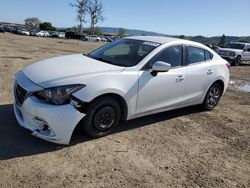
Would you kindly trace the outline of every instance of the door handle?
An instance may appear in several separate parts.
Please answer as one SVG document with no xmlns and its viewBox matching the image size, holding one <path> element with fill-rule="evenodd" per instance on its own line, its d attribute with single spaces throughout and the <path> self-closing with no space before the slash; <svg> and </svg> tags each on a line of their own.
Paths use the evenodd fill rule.
<svg viewBox="0 0 250 188">
<path fill-rule="evenodd" d="M 185 79 L 185 77 L 181 75 L 176 77 L 176 81 L 179 82 Z"/>
<path fill-rule="evenodd" d="M 210 68 L 207 72 L 207 75 L 209 75 L 213 74 L 214 71 L 211 69 Z"/>
</svg>

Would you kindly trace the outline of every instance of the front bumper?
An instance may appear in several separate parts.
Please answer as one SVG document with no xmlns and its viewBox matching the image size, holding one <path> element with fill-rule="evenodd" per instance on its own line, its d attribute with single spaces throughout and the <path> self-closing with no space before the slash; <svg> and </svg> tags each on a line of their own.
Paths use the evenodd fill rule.
<svg viewBox="0 0 250 188">
<path fill-rule="evenodd" d="M 32 96 L 27 98 L 20 107 L 15 101 L 14 106 L 14 110 L 16 118 L 19 124 L 23 127 L 32 131 L 32 135 L 47 141 L 59 144 L 63 144 L 65 145 L 69 144 L 72 134 L 76 126 L 79 122 L 86 114 L 81 113 L 77 110 L 70 104 L 57 106 L 58 105 L 52 105 L 41 103 L 36 97 Z M 47 129 L 44 128 L 45 123 Z"/>
<path fill-rule="evenodd" d="M 232 62 L 236 59 L 236 57 L 230 56 L 221 56 L 222 58 L 231 63 Z"/>
</svg>

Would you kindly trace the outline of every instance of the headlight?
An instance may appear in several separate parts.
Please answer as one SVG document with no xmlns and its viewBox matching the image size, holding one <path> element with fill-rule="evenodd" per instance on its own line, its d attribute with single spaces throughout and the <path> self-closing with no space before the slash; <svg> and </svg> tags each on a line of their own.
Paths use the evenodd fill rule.
<svg viewBox="0 0 250 188">
<path fill-rule="evenodd" d="M 229 52 L 229 56 L 235 56 L 237 54 L 234 52 Z"/>
<path fill-rule="evenodd" d="M 46 101 L 46 102 L 54 104 L 59 105 L 65 104 L 70 101 L 70 98 L 71 94 L 81 89 L 87 85 L 82 85 L 78 84 L 76 85 L 72 85 L 62 86 L 45 89 L 41 91 L 35 93 L 35 96 L 42 100 Z"/>
</svg>

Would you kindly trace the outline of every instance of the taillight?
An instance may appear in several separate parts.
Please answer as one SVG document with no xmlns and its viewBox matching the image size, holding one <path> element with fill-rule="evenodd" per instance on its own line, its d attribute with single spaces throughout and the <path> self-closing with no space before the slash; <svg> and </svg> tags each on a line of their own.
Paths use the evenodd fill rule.
<svg viewBox="0 0 250 188">
<path fill-rule="evenodd" d="M 228 62 L 226 65 L 229 70 L 230 70 L 231 66 L 230 62 L 229 64 Z"/>
</svg>

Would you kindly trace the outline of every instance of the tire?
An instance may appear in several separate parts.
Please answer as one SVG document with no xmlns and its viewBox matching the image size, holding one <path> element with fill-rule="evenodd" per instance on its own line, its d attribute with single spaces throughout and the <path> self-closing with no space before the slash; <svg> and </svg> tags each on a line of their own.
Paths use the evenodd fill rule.
<svg viewBox="0 0 250 188">
<path fill-rule="evenodd" d="M 236 66 L 239 66 L 241 63 L 241 56 L 237 56 L 238 57 L 234 60 L 233 64 Z"/>
<path fill-rule="evenodd" d="M 88 135 L 92 137 L 97 138 L 105 136 L 113 132 L 115 129 L 119 124 L 121 117 L 121 108 L 117 101 L 111 97 L 101 97 L 90 103 L 88 107 L 87 106 L 86 114 L 87 114 L 82 123 L 83 128 Z"/>
<path fill-rule="evenodd" d="M 222 94 L 223 93 L 222 88 L 218 83 L 214 83 L 209 89 L 204 100 L 202 104 L 203 109 L 207 111 L 210 111 L 214 109 L 218 103 Z"/>
</svg>

